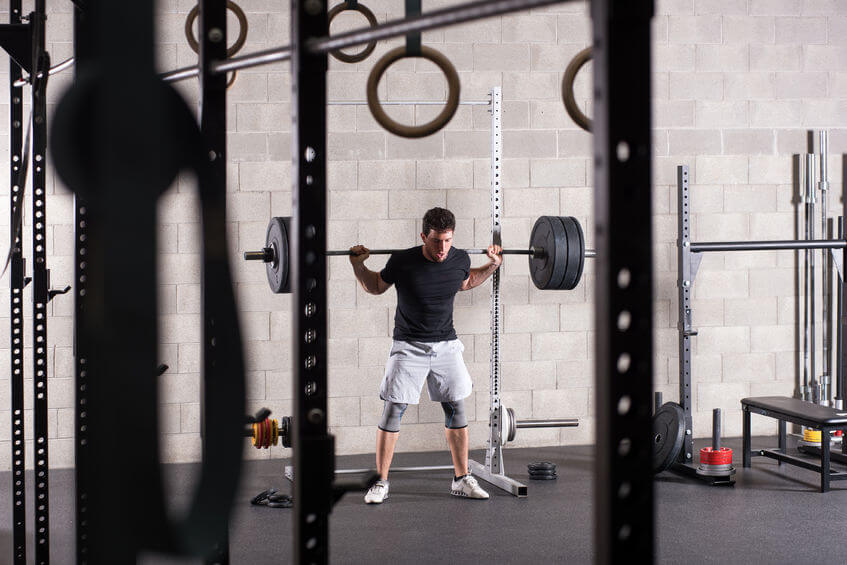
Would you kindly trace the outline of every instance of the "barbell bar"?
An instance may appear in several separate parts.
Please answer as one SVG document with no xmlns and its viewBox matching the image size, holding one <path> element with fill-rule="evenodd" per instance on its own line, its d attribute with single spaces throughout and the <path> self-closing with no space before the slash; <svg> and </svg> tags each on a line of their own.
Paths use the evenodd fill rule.
<svg viewBox="0 0 847 565">
<path fill-rule="evenodd" d="M 584 235 L 578 219 L 568 216 L 541 216 L 536 221 L 532 229 L 528 248 L 518 249 L 503 249 L 501 254 L 527 255 L 529 262 L 530 275 L 536 287 L 542 290 L 573 290 L 581 278 L 585 257 L 596 257 L 595 250 L 585 250 Z M 289 233 L 291 229 L 290 217 L 273 217 L 267 228 L 265 245 L 261 250 L 244 252 L 244 260 L 265 262 L 269 285 L 274 293 L 290 293 L 290 282 Z M 349 250 L 326 250 L 325 256 L 348 256 L 353 253 Z M 403 250 L 399 249 L 374 249 L 369 254 L 391 254 Z M 487 254 L 487 249 L 478 248 L 464 250 L 470 254 Z"/>
</svg>

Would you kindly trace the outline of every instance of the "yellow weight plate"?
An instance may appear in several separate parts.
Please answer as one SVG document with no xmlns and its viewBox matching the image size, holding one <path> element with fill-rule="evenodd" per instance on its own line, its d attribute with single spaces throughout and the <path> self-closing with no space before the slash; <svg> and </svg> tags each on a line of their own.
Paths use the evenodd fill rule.
<svg viewBox="0 0 847 565">
<path fill-rule="evenodd" d="M 804 441 L 810 442 L 821 443 L 821 430 L 804 429 L 803 433 L 803 437 Z"/>
</svg>

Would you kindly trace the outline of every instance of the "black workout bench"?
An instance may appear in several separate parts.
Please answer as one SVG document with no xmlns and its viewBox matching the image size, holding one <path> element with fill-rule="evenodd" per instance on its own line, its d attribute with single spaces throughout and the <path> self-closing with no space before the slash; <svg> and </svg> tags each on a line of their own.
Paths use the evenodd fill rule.
<svg viewBox="0 0 847 565">
<path fill-rule="evenodd" d="M 847 411 L 840 411 L 830 407 L 815 404 L 794 398 L 772 396 L 747 398 L 741 400 L 743 415 L 743 468 L 751 468 L 751 457 L 755 455 L 776 459 L 780 464 L 787 463 L 817 472 L 821 475 L 821 492 L 828 492 L 830 488 L 830 480 L 847 480 L 847 472 L 830 470 L 830 448 L 829 433 L 835 430 L 847 430 Z M 818 465 L 808 460 L 786 454 L 786 422 L 790 422 L 821 431 L 822 438 L 820 452 L 822 462 Z M 757 414 L 777 419 L 779 423 L 779 448 L 751 451 L 751 413 Z M 842 452 L 847 454 L 847 441 L 842 441 Z"/>
</svg>

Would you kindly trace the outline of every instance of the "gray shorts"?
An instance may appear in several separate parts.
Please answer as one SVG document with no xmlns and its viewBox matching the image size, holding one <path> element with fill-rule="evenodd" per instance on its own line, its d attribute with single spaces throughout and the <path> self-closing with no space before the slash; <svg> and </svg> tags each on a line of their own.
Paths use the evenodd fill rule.
<svg viewBox="0 0 847 565">
<path fill-rule="evenodd" d="M 426 381 L 430 399 L 439 402 L 453 402 L 466 398 L 472 392 L 472 381 L 462 357 L 464 347 L 460 340 L 434 342 L 418 342 L 394 341 L 390 352 L 385 371 L 380 387 L 380 399 L 397 403 L 417 404 L 425 381 Z"/>
</svg>

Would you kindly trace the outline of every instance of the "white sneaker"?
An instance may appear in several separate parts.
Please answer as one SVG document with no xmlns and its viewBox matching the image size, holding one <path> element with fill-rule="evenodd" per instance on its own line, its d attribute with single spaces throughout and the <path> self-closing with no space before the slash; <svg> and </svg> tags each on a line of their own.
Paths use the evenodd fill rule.
<svg viewBox="0 0 847 565">
<path fill-rule="evenodd" d="M 489 494 L 479 486 L 478 482 L 472 475 L 468 474 L 458 480 L 453 480 L 451 487 L 451 495 L 477 499 L 489 499 Z"/>
<path fill-rule="evenodd" d="M 368 504 L 381 504 L 384 500 L 388 498 L 389 484 L 388 480 L 379 480 L 372 485 L 364 497 L 364 501 Z"/>
</svg>

